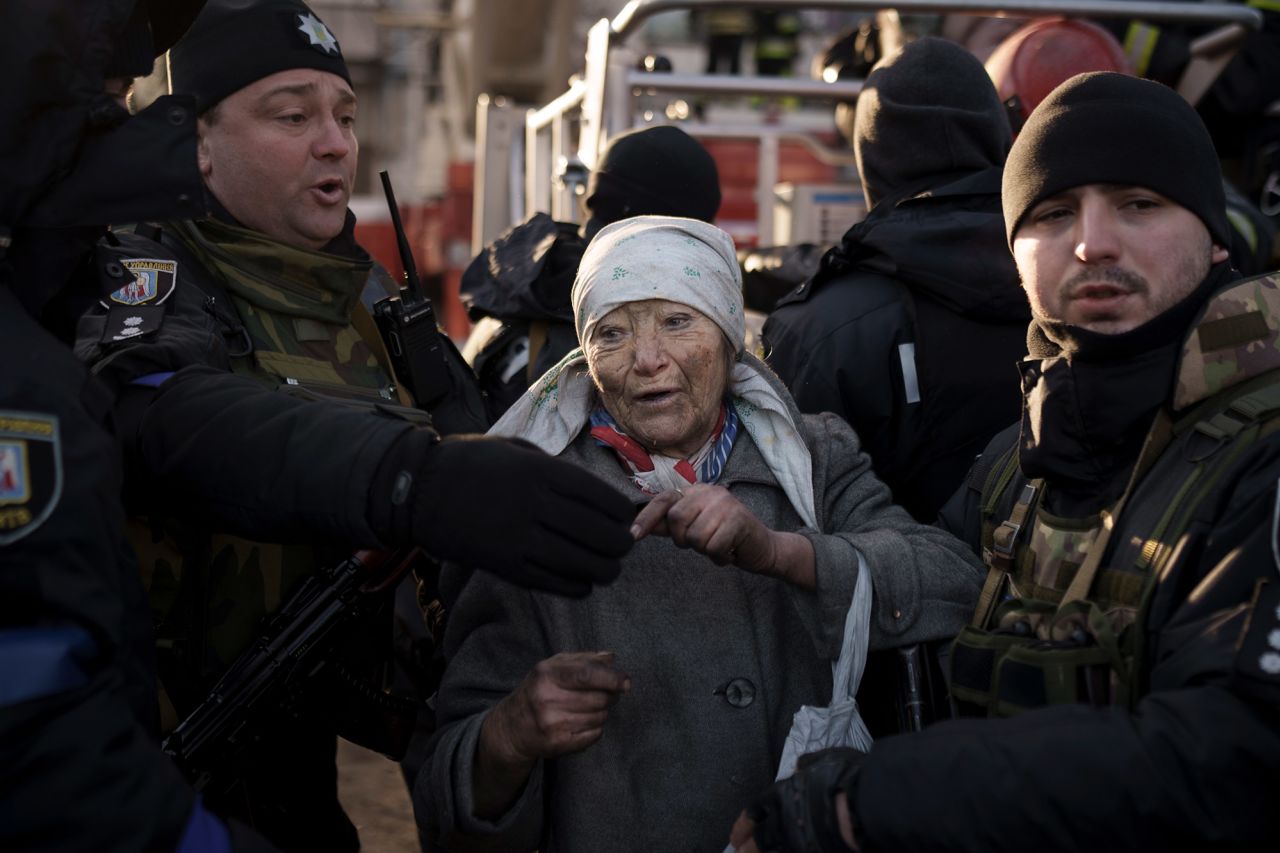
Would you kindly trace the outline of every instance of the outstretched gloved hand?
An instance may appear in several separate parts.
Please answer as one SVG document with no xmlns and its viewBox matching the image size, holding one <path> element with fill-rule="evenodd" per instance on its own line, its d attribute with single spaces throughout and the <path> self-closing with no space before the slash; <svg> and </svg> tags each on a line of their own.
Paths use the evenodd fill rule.
<svg viewBox="0 0 1280 853">
<path fill-rule="evenodd" d="M 730 848 L 742 853 L 855 853 L 860 849 L 855 840 L 850 810 L 859 768 L 866 754 L 846 746 L 822 750 L 801 757 L 796 774 L 779 781 L 754 798 L 733 826 L 730 837 Z"/>
<path fill-rule="evenodd" d="M 585 596 L 594 584 L 612 582 L 620 572 L 621 558 L 631 548 L 631 505 L 624 496 L 589 473 L 521 441 L 474 436 L 452 437 L 435 444 L 424 430 L 406 434 L 392 446 L 374 478 L 369 515 L 375 526 L 392 545 L 418 544 L 435 557 L 491 572 L 522 586 L 570 596 Z"/>
</svg>

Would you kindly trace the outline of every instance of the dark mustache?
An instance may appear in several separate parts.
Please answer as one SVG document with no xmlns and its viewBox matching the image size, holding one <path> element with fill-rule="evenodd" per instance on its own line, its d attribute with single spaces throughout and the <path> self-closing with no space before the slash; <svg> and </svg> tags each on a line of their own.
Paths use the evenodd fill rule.
<svg viewBox="0 0 1280 853">
<path fill-rule="evenodd" d="M 1117 266 L 1112 266 L 1100 269 L 1089 269 L 1083 270 L 1070 278 L 1062 287 L 1062 292 L 1064 296 L 1070 297 L 1075 289 L 1084 285 L 1093 284 L 1109 284 L 1122 287 L 1134 294 L 1146 294 L 1149 290 L 1149 286 L 1145 279 L 1135 273 Z"/>
</svg>

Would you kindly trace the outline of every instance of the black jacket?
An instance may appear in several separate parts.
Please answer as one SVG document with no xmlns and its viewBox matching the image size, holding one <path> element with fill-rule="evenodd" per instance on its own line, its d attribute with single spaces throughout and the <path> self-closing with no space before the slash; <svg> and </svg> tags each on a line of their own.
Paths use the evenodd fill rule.
<svg viewBox="0 0 1280 853">
<path fill-rule="evenodd" d="M 140 327 L 143 333 L 121 342 L 103 342 L 119 324 L 99 306 L 81 318 L 77 352 L 117 396 L 116 417 L 126 461 L 126 488 L 132 512 L 163 506 L 210 529 L 259 540 L 286 541 L 319 537 L 357 547 L 378 547 L 382 544 L 367 518 L 371 482 L 378 463 L 390 445 L 412 426 L 398 417 L 370 417 L 371 407 L 309 399 L 317 395 L 304 389 L 296 396 L 283 394 L 270 385 L 231 373 L 233 358 L 248 351 L 248 336 L 222 284 L 179 242 L 163 231 L 158 234 L 124 234 L 116 238 L 118 256 L 172 259 L 178 263 L 174 291 Z M 147 376 L 163 381 L 139 385 L 136 380 Z"/>
<path fill-rule="evenodd" d="M 0 288 L 0 443 L 24 442 L 26 471 L 3 465 L 32 495 L 29 501 L 6 506 L 31 512 L 32 523 L 6 530 L 0 569 L 0 645 L 16 656 L 23 634 L 40 630 L 56 632 L 67 642 L 58 658 L 74 675 L 56 689 L 26 693 L 23 661 L 6 656 L 0 681 L 14 691 L 0 705 L 0 848 L 7 850 L 174 850 L 196 799 L 157 744 L 149 615 L 134 559 L 123 538 L 119 459 L 110 431 L 111 396 L 71 355 L 25 313 L 6 285 Z M 48 440 L 27 438 L 4 426 L 15 418 L 57 425 Z"/>
<path fill-rule="evenodd" d="M 219 617 L 245 620 L 253 605 L 235 599 L 217 582 L 216 561 L 207 559 L 213 534 L 229 533 L 254 542 L 304 543 L 316 569 L 357 548 L 381 545 L 366 513 L 375 474 L 389 446 L 413 426 L 402 418 L 376 416 L 377 406 L 402 411 L 370 390 L 363 403 L 313 398 L 347 389 L 297 386 L 285 394 L 264 377 L 232 374 L 233 361 L 249 357 L 254 336 L 247 329 L 220 277 L 169 231 L 142 226 L 137 233 L 113 235 L 99 251 L 119 256 L 122 265 L 140 258 L 174 263 L 172 283 L 157 286 L 156 300 L 129 307 L 109 298 L 80 319 L 77 352 L 116 394 L 115 412 L 126 461 L 126 504 L 131 516 L 147 518 L 156 537 L 163 530 L 182 575 L 176 582 L 182 608 L 157 606 L 157 634 L 178 649 L 207 649 L 202 653 L 157 655 L 169 699 L 180 717 L 188 714 L 229 662 L 210 653 Z M 337 800 L 333 732 L 304 716 L 284 731 L 271 731 L 235 767 L 237 786 L 227 792 L 212 786 L 205 796 L 210 808 L 249 823 L 283 849 L 358 850 L 357 833 Z M 139 547 L 152 577 L 171 560 Z M 268 567 L 253 560 L 237 572 L 242 578 L 257 570 L 269 577 Z"/>
<path fill-rule="evenodd" d="M 1274 547 L 1277 479 L 1280 475 L 1280 437 L 1273 435 L 1246 455 L 1212 498 L 1202 503 L 1192 526 L 1192 556 L 1159 583 L 1148 623 L 1150 690 L 1133 711 L 1063 704 L 1000 720 L 959 720 L 937 724 L 919 735 L 881 739 L 864 763 L 854 811 L 868 850 L 1024 851 L 1271 850 L 1280 825 L 1280 681 L 1268 685 L 1244 676 L 1245 656 L 1237 649 L 1257 581 L 1280 582 Z M 1280 628 L 1275 606 L 1252 615 Z"/>
<path fill-rule="evenodd" d="M 578 345 L 569 295 L 586 243 L 575 224 L 557 222 L 541 212 L 505 232 L 473 260 L 461 278 L 460 292 L 470 318 L 478 323 L 464 350 L 486 395 L 489 418 L 495 422 L 537 378 Z"/>
<path fill-rule="evenodd" d="M 1149 532 L 1134 541 L 1133 518 L 1167 518 L 1170 504 L 1181 497 L 1159 473 L 1174 459 L 1184 479 L 1194 459 L 1209 459 L 1223 444 L 1198 429 L 1193 407 L 1175 412 L 1183 421 L 1169 447 L 1137 487 L 1117 521 L 1103 569 L 1132 570 L 1131 553 L 1157 543 L 1171 548 L 1145 608 L 1136 705 L 1132 708 L 1059 705 L 1028 711 L 1007 719 L 950 721 L 917 735 L 881 740 L 862 765 L 854 812 L 868 850 L 1044 851 L 1259 850 L 1272 849 L 1280 824 L 1280 672 L 1275 671 L 1280 612 L 1280 560 L 1276 521 L 1280 433 L 1265 434 L 1233 461 L 1197 502 L 1178 541 Z M 1089 361 L 1076 355 L 1070 368 L 1078 394 L 1054 395 L 1064 386 L 1046 358 L 1047 387 L 1037 382 L 1033 410 L 1065 395 L 1032 434 L 1015 426 L 993 439 L 983 463 L 1016 447 L 1023 473 L 1016 473 L 993 520 L 1004 518 L 1029 466 L 1046 478 L 1042 500 L 1053 513 L 1076 516 L 1100 504 L 1052 502 L 1056 492 L 1084 491 L 1079 473 L 1097 470 L 1092 489 L 1109 505 L 1128 478 L 1142 442 L 1126 442 L 1127 422 L 1151 422 L 1150 391 L 1135 391 L 1141 370 L 1163 409 L 1179 398 L 1173 359 L 1143 361 L 1131 351 L 1134 373 L 1080 370 Z M 1260 354 L 1243 390 L 1279 381 L 1280 359 L 1275 353 L 1277 298 L 1260 299 L 1269 335 L 1239 346 Z M 979 543 L 980 473 L 943 510 L 944 524 L 975 546 Z M 1079 408 L 1082 424 L 1060 416 L 1095 394 L 1083 387 L 1114 382 L 1135 393 L 1111 398 L 1113 413 L 1089 404 Z M 1128 452 L 1099 463 L 1100 435 Z M 1220 383 L 1225 358 L 1216 358 Z"/>
<path fill-rule="evenodd" d="M 64 332 L 75 309 L 100 295 L 88 256 L 100 227 L 125 211 L 197 209 L 204 196 L 195 161 L 194 111 L 170 101 L 149 118 L 125 121 L 104 101 L 101 69 L 134 4 L 125 0 L 72 4 L 55 0 L 21 0 L 6 7 L 0 42 L 7 82 L 0 97 L 0 237 L 0 279 L 0 768 L 0 848 L 9 851 L 173 851 L 189 831 L 214 841 L 224 833 L 158 748 L 150 622 L 136 563 L 122 536 L 121 465 L 112 430 L 111 395 L 35 317 Z M 182 32 L 199 4 L 155 4 Z M 146 146 L 108 170 L 121 135 Z M 265 849 L 260 839 L 239 835 L 236 850 Z"/>
<path fill-rule="evenodd" d="M 803 412 L 832 411 L 847 419 L 858 433 L 879 477 L 891 487 L 895 500 L 921 521 L 930 521 L 963 479 L 974 457 L 994 434 L 1017 417 L 1019 385 L 1016 361 L 1023 355 L 1029 311 L 1006 244 L 999 198 L 1000 171 L 994 169 L 949 182 L 936 190 L 900 201 L 884 200 L 825 257 L 817 274 L 780 302 L 763 327 L 766 360 L 788 386 Z"/>
</svg>

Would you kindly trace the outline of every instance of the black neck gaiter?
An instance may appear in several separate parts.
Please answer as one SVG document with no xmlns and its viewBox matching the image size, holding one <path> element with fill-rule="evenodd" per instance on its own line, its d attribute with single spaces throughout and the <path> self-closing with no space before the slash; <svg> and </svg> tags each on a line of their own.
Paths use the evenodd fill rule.
<svg viewBox="0 0 1280 853">
<path fill-rule="evenodd" d="M 1021 364 L 1024 402 L 1019 458 L 1021 468 L 1029 478 L 1045 478 L 1051 487 L 1045 495 L 1046 509 L 1057 515 L 1080 517 L 1090 515 L 1113 503 L 1123 492 L 1156 412 L 1170 397 L 1181 349 L 1188 329 L 1211 294 L 1236 276 L 1226 262 L 1216 265 L 1191 295 L 1144 325 L 1123 334 L 1107 335 L 1044 319 L 1033 319 L 1028 334 L 1029 358 Z"/>
</svg>

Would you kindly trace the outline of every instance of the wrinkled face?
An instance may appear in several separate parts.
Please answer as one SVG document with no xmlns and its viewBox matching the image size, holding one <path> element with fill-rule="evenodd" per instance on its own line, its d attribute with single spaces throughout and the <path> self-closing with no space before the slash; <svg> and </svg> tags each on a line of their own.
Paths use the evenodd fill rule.
<svg viewBox="0 0 1280 853">
<path fill-rule="evenodd" d="M 342 232 L 357 164 L 358 145 L 354 133 L 356 99 L 349 85 L 337 75 L 312 69 L 290 69 L 265 77 L 223 99 L 199 124 L 199 165 L 207 187 L 232 216 L 243 225 L 289 245 L 307 249 L 319 249 Z"/>
<path fill-rule="evenodd" d="M 1117 334 L 1129 331 L 1151 320 L 1189 295 L 1204 279 L 1211 265 L 1227 258 L 1226 250 L 1212 243 L 1207 228 L 1194 214 L 1158 193 L 1142 187 L 1102 184 L 1079 186 L 1044 200 L 1033 208 L 1014 235 L 1013 255 L 1035 315 L 1072 324 L 1100 333 Z"/>
<path fill-rule="evenodd" d="M 584 348 L 590 372 L 605 407 L 623 430 L 651 451 L 674 457 L 691 457 L 709 437 L 718 419 L 720 405 L 727 388 L 732 351 L 721 329 L 704 314 L 683 304 L 657 299 L 626 304 L 612 311 L 598 322 Z"/>
</svg>

